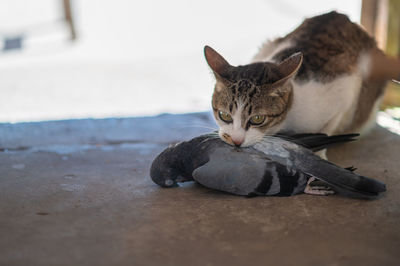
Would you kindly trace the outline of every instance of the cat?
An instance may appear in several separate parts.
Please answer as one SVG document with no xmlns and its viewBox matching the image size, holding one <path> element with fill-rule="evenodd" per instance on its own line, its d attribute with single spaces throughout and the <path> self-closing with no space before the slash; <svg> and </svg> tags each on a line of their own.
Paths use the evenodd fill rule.
<svg viewBox="0 0 400 266">
<path fill-rule="evenodd" d="M 284 37 L 265 42 L 251 62 L 243 66 L 232 66 L 219 54 L 207 45 L 204 50 L 206 61 L 214 73 L 216 80 L 212 101 L 212 109 L 219 128 L 219 137 L 229 144 L 241 147 L 250 146 L 260 141 L 266 135 L 280 133 L 288 134 L 299 133 L 325 133 L 329 135 L 357 132 L 366 133 L 375 123 L 375 118 L 387 81 L 400 76 L 400 60 L 387 58 L 377 47 L 375 40 L 371 37 L 358 25 L 351 22 L 347 16 L 336 12 L 332 12 L 307 19 L 296 29 Z"/>
</svg>

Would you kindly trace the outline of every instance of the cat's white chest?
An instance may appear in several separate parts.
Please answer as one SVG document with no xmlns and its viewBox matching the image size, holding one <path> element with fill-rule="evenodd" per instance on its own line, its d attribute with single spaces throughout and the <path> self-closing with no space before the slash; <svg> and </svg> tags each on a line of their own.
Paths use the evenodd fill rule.
<svg viewBox="0 0 400 266">
<path fill-rule="evenodd" d="M 350 124 L 357 104 L 357 100 L 361 87 L 361 77 L 356 74 L 352 74 L 339 77 L 328 83 L 322 83 L 314 80 L 300 83 L 293 80 L 293 102 L 291 107 L 284 122 L 279 126 L 279 130 L 287 131 L 300 132 L 316 133 L 320 132 L 330 134 L 338 127 L 345 126 L 347 120 Z"/>
</svg>

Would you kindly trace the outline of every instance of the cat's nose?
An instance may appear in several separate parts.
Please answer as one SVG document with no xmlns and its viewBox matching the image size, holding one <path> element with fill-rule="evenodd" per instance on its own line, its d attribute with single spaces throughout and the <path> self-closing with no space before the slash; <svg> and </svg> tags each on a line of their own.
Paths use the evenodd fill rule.
<svg viewBox="0 0 400 266">
<path fill-rule="evenodd" d="M 244 139 L 242 138 L 238 139 L 234 138 L 232 138 L 232 142 L 233 142 L 235 146 L 240 147 L 241 145 L 244 141 Z"/>
</svg>

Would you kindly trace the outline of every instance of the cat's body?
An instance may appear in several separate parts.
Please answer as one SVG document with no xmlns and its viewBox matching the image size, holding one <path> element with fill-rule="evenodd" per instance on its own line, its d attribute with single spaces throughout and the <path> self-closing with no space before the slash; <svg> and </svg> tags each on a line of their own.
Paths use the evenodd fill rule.
<svg viewBox="0 0 400 266">
<path fill-rule="evenodd" d="M 239 146 L 248 146 L 257 142 L 265 135 L 279 132 L 288 133 L 321 133 L 332 134 L 354 132 L 364 132 L 375 123 L 375 117 L 388 77 L 384 76 L 374 80 L 368 78 L 371 67 L 370 53 L 385 56 L 376 46 L 375 41 L 359 26 L 353 23 L 344 15 L 333 12 L 305 20 L 296 30 L 284 37 L 265 43 L 249 65 L 234 67 L 210 47 L 205 47 L 205 56 L 216 77 L 216 85 L 212 102 L 215 117 L 220 127 L 220 136 L 226 142 Z"/>
<path fill-rule="evenodd" d="M 375 123 L 375 115 L 381 100 L 386 81 L 381 81 L 372 83 L 364 81 L 362 70 L 360 66 L 360 56 L 364 53 L 377 48 L 374 40 L 362 29 L 357 25 L 351 22 L 346 16 L 335 12 L 305 20 L 296 30 L 285 37 L 264 44 L 252 61 L 256 62 L 265 61 L 278 63 L 296 52 L 303 52 L 303 62 L 293 82 L 293 103 L 287 114 L 285 120 L 275 129 L 279 131 L 306 132 L 333 134 L 348 132 L 365 132 Z"/>
</svg>

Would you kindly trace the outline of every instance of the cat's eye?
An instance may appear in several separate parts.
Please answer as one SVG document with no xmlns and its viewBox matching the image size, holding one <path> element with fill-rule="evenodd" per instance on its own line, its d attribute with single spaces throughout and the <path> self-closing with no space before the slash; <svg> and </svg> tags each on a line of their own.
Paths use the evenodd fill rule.
<svg viewBox="0 0 400 266">
<path fill-rule="evenodd" d="M 218 112 L 220 119 L 227 123 L 229 123 L 233 121 L 232 117 L 229 113 L 222 111 L 218 111 Z"/>
<path fill-rule="evenodd" d="M 266 117 L 265 115 L 255 115 L 251 117 L 249 121 L 251 123 L 249 124 L 255 125 L 259 125 L 261 124 L 265 121 Z"/>
</svg>

